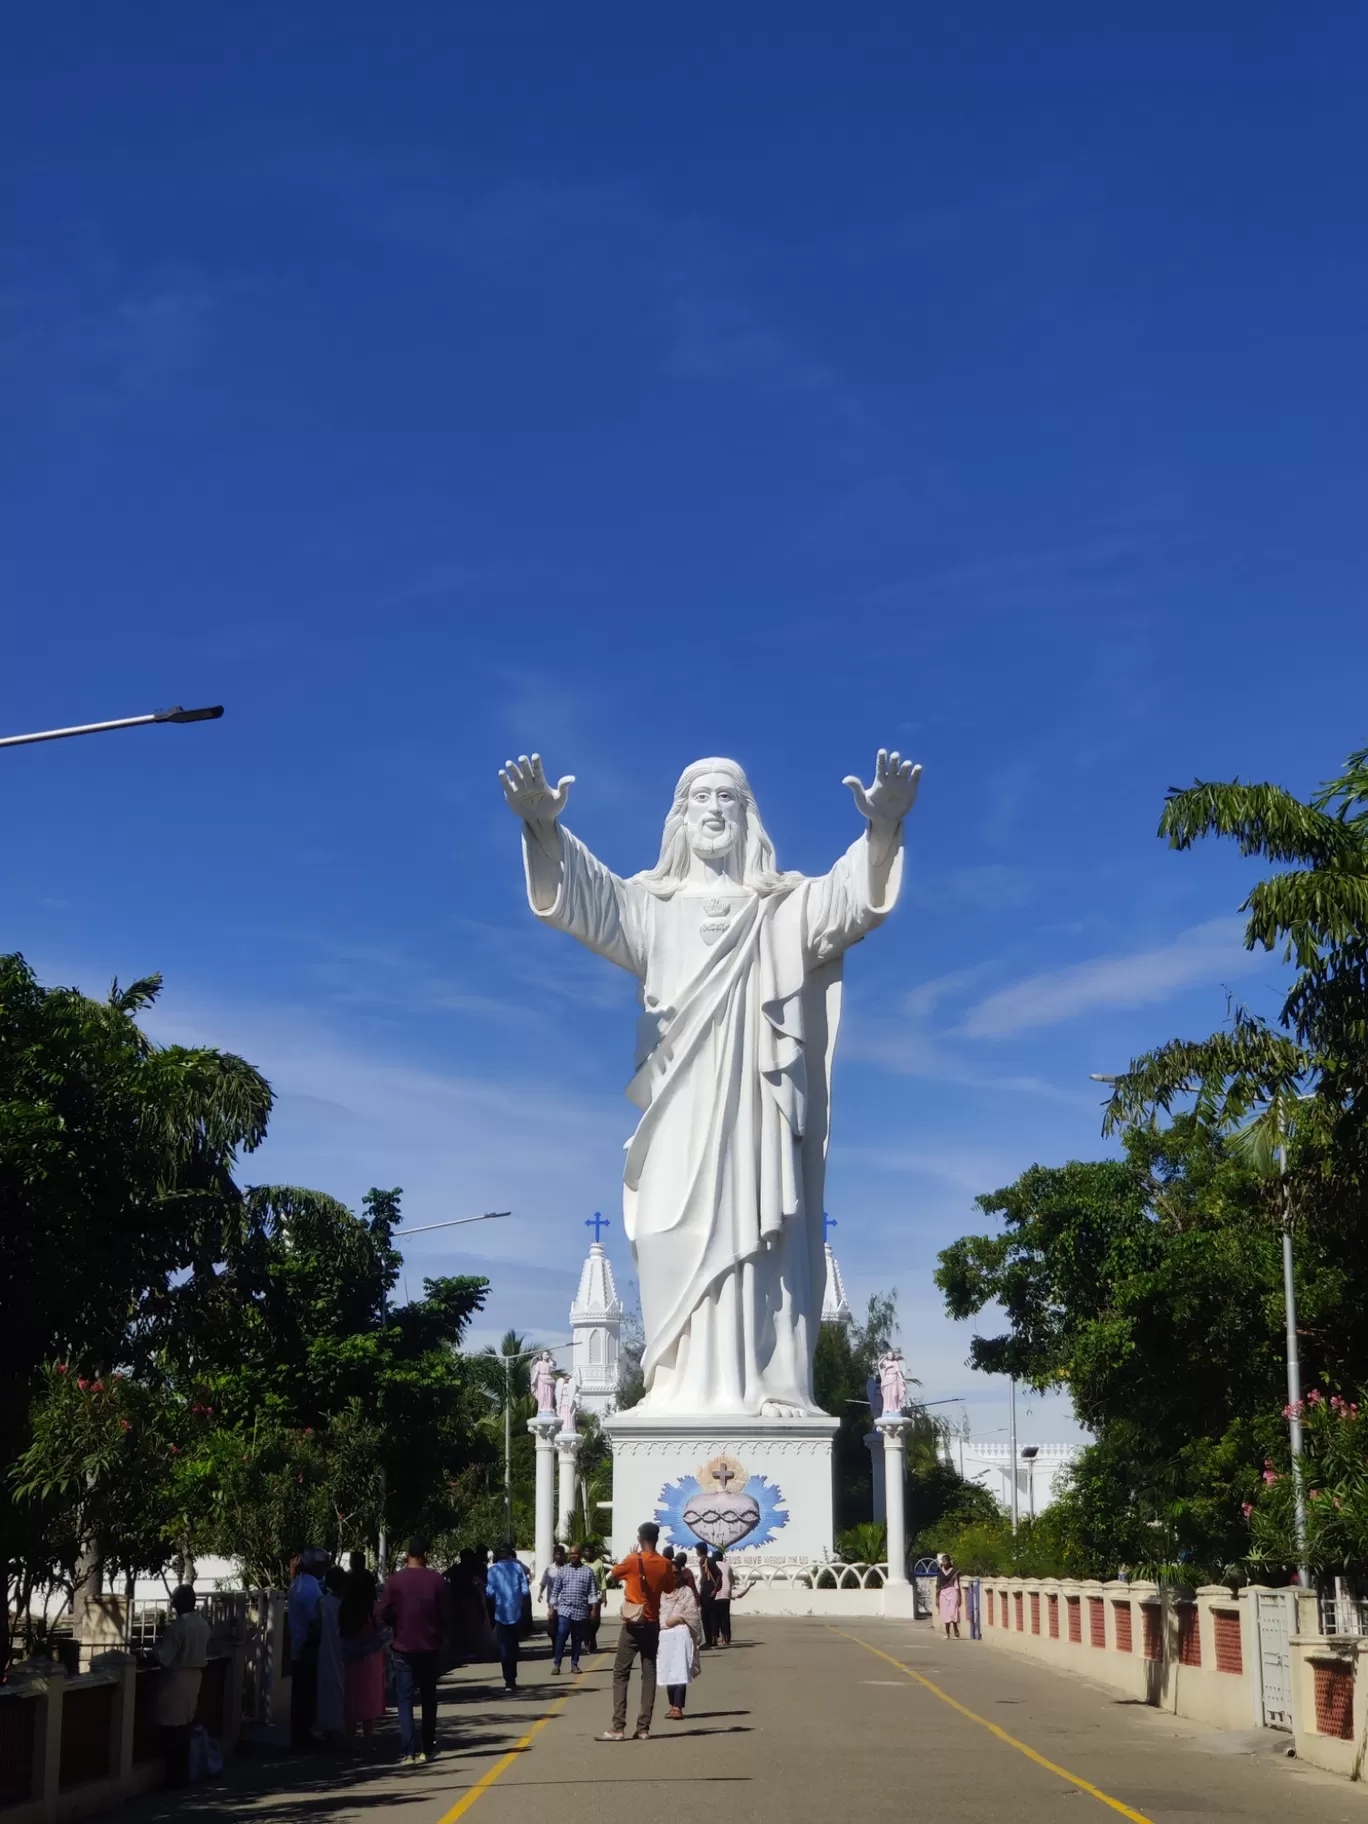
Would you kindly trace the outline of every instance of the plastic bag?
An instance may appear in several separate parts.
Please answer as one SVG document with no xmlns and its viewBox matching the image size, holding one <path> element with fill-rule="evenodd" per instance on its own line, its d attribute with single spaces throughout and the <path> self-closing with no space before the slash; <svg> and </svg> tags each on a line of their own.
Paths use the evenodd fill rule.
<svg viewBox="0 0 1368 1824">
<path fill-rule="evenodd" d="M 190 1732 L 189 1753 L 189 1777 L 191 1784 L 219 1778 L 223 1771 L 223 1758 L 220 1745 L 201 1724 L 195 1724 Z"/>
</svg>

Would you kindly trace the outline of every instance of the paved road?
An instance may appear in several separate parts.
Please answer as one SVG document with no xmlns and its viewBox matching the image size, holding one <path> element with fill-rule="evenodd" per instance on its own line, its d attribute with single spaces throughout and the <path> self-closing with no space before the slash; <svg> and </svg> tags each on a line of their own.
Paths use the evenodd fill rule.
<svg viewBox="0 0 1368 1824">
<path fill-rule="evenodd" d="M 392 1765 L 392 1737 L 382 1740 L 376 1763 L 266 1751 L 233 1763 L 228 1787 L 121 1807 L 119 1824 L 160 1824 L 171 1819 L 240 1824 L 362 1824 L 379 1807 L 397 1824 L 650 1824 L 682 1807 L 745 1824 L 841 1824 L 848 1819 L 944 1824 L 1001 1819 L 1017 1824 L 1085 1824 L 1123 1817 L 1161 1824 L 1221 1817 L 1273 1824 L 1368 1824 L 1368 1794 L 1278 1753 L 1288 1740 L 1265 1731 L 1238 1736 L 1209 1732 L 977 1642 L 943 1643 L 924 1625 L 867 1621 L 836 1629 L 818 1621 L 744 1619 L 744 1637 L 728 1652 L 707 1654 L 686 1722 L 671 1725 L 659 1709 L 650 1743 L 603 1744 L 593 1738 L 608 1723 L 609 1654 L 601 1654 L 581 1680 L 553 1679 L 544 1657 L 528 1665 L 527 1696 L 508 1701 L 490 1668 L 468 1667 L 444 1683 L 439 1759 L 432 1766 L 400 1771 Z"/>
</svg>

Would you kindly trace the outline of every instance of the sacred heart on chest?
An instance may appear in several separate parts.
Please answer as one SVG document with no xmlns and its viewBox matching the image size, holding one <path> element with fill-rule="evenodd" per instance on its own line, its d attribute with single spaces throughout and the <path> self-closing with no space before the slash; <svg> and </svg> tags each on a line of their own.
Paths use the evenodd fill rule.
<svg viewBox="0 0 1368 1824">
<path fill-rule="evenodd" d="M 703 900 L 702 907 L 705 917 L 699 928 L 703 942 L 710 947 L 728 931 L 732 902 L 725 897 L 710 896 Z"/>
<path fill-rule="evenodd" d="M 685 1525 L 696 1537 L 717 1548 L 726 1549 L 736 1544 L 755 1529 L 760 1519 L 760 1508 L 755 1499 L 748 1495 L 701 1491 L 685 1504 L 681 1517 Z"/>
</svg>

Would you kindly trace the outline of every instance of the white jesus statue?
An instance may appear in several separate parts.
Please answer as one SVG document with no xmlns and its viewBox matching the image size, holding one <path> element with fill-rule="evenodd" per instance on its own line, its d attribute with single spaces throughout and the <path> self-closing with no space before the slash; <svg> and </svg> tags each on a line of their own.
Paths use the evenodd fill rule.
<svg viewBox="0 0 1368 1824">
<path fill-rule="evenodd" d="M 626 879 L 614 874 L 559 822 L 573 777 L 548 785 L 539 755 L 508 761 L 500 776 L 509 806 L 521 820 L 528 898 L 536 916 L 637 977 L 642 1009 L 630 1099 L 643 1112 L 625 1154 L 624 1217 L 638 1272 L 645 1334 L 643 1414 L 802 1416 L 816 1413 L 811 1372 L 824 1290 L 823 1181 L 829 1126 L 830 1062 L 839 1022 L 843 952 L 883 921 L 899 895 L 903 820 L 917 796 L 921 768 L 881 749 L 872 786 L 846 778 L 867 828 L 825 876 L 780 873 L 744 771 L 731 760 L 709 758 L 687 767 L 677 784 L 656 867 Z"/>
</svg>

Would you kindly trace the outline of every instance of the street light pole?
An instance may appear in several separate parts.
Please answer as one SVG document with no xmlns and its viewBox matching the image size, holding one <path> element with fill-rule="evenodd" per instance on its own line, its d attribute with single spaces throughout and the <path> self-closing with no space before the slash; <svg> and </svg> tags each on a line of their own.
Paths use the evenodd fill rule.
<svg viewBox="0 0 1368 1824">
<path fill-rule="evenodd" d="M 1281 1109 L 1279 1113 L 1277 1155 L 1282 1207 L 1282 1250 L 1286 1335 L 1286 1366 L 1289 1412 L 1289 1443 L 1293 1486 L 1294 1526 L 1298 1564 L 1298 1582 L 1303 1589 L 1312 1587 L 1307 1561 L 1307 1523 L 1303 1469 L 1303 1436 L 1301 1418 L 1301 1385 L 1293 1250 L 1286 1178 L 1286 1146 Z"/>
<path fill-rule="evenodd" d="M 385 1509 L 387 1494 L 387 1478 L 383 1460 L 380 1466 L 380 1515 L 377 1533 L 377 1567 L 379 1580 L 383 1582 L 387 1574 L 388 1544 Z M 477 1216 L 447 1221 L 394 1231 L 391 1237 L 418 1234 L 507 1217 L 511 1212 L 487 1212 Z M 387 1323 L 387 1302 L 385 1290 L 382 1284 L 380 1299 L 381 1328 Z"/>
<path fill-rule="evenodd" d="M 505 1381 L 504 1421 L 505 1439 L 504 1481 L 505 1511 L 504 1543 L 510 1546 L 513 1542 L 513 1534 L 511 1514 L 511 1357 L 506 1355 L 504 1359 Z"/>
<path fill-rule="evenodd" d="M 1011 1376 L 1010 1427 L 1011 1486 L 1010 1491 L 1011 1529 L 1014 1535 L 1018 1531 L 1019 1514 L 1017 1426 L 1016 1411 L 1016 1376 Z"/>
<path fill-rule="evenodd" d="M 0 749 L 159 723 L 188 723 L 218 719 L 225 714 L 222 705 L 187 710 L 178 706 L 144 715 L 0 738 Z"/>
</svg>

